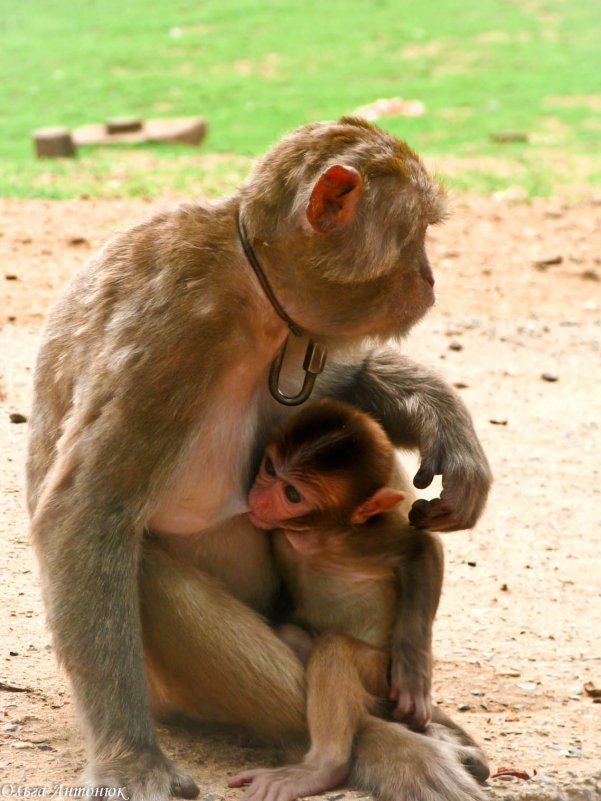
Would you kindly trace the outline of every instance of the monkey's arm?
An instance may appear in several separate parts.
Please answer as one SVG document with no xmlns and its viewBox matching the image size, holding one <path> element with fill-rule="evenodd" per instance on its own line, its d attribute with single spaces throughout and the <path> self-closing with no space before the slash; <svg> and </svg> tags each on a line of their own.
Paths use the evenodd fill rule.
<svg viewBox="0 0 601 801">
<path fill-rule="evenodd" d="M 143 525 L 143 499 L 147 476 L 141 465 L 159 461 L 158 447 L 153 453 L 149 437 L 140 449 L 134 440 L 140 433 L 119 425 L 120 413 L 115 402 L 108 402 L 72 411 L 58 446 L 55 463 L 49 474 L 32 519 L 32 535 L 40 562 L 48 619 L 53 632 L 57 656 L 69 673 L 80 710 L 85 714 L 92 761 L 85 779 L 95 786 L 127 786 L 132 801 L 167 798 L 169 792 L 193 798 L 199 793 L 192 779 L 163 756 L 154 731 L 144 673 L 137 584 L 139 547 Z M 172 444 L 157 436 L 165 450 Z"/>
<path fill-rule="evenodd" d="M 432 713 L 431 690 L 432 662 L 432 627 L 441 594 L 444 569 L 444 556 L 441 542 L 437 536 L 428 532 L 406 529 L 400 544 L 401 558 L 396 571 L 398 608 L 392 639 L 392 658 L 389 696 L 395 703 L 394 717 L 412 721 L 422 730 L 430 720 Z"/>
<path fill-rule="evenodd" d="M 416 501 L 410 513 L 410 521 L 413 526 L 439 531 L 450 531 L 474 527 L 483 510 L 492 481 L 491 470 L 474 429 L 470 415 L 459 396 L 435 373 L 412 362 L 397 352 L 388 350 L 371 352 L 356 371 L 351 383 L 339 388 L 336 395 L 370 414 L 380 422 L 396 446 L 420 449 L 421 464 L 413 482 L 416 487 L 422 489 L 430 485 L 435 475 L 442 474 L 443 490 L 439 499 Z"/>
</svg>

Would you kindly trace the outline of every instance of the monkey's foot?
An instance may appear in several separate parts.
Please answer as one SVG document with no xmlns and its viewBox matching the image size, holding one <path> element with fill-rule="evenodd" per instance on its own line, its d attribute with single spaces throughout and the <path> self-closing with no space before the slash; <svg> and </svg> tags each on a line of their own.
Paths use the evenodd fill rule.
<svg viewBox="0 0 601 801">
<path fill-rule="evenodd" d="M 368 718 L 360 731 L 356 749 L 356 756 L 349 779 L 349 784 L 370 792 L 382 801 L 461 801 L 486 801 L 485 795 L 462 761 L 467 755 L 463 747 L 422 734 L 411 732 L 404 725 Z"/>
<path fill-rule="evenodd" d="M 462 740 L 461 735 L 465 733 L 460 729 L 456 730 L 437 723 L 431 723 L 424 733 L 433 738 L 447 743 L 452 746 L 457 757 L 463 765 L 466 770 L 480 783 L 484 783 L 490 775 L 490 769 L 485 755 L 479 746 L 475 743 L 467 744 Z"/>
<path fill-rule="evenodd" d="M 189 774 L 159 752 L 132 756 L 124 760 L 110 760 L 87 770 L 85 778 L 87 784 L 96 788 L 123 788 L 130 801 L 167 801 L 172 796 L 187 799 L 195 799 L 199 793 L 199 788 Z"/>
<path fill-rule="evenodd" d="M 228 782 L 229 787 L 240 787 L 244 785 L 250 785 L 242 797 L 242 801 L 262 801 L 268 797 L 270 801 L 292 801 L 300 797 L 311 795 L 334 788 L 345 781 L 349 768 L 345 765 L 305 763 L 274 769 L 261 769 L 244 771 L 233 777 Z"/>
</svg>

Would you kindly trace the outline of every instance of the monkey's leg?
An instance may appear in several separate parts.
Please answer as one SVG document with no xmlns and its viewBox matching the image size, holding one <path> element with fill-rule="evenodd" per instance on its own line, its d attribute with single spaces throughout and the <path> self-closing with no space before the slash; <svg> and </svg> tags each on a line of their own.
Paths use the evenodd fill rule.
<svg viewBox="0 0 601 801">
<path fill-rule="evenodd" d="M 219 582 L 196 568 L 168 554 L 156 542 L 146 542 L 140 568 L 140 591 L 143 638 L 153 703 L 157 710 L 182 713 L 200 720 L 241 725 L 269 742 L 282 743 L 301 740 L 305 733 L 304 669 L 301 663 L 257 613 L 227 593 Z"/>
<path fill-rule="evenodd" d="M 368 713 L 376 698 L 386 695 L 388 655 L 345 635 L 325 634 L 317 640 L 307 668 L 308 718 L 311 741 L 311 748 L 301 763 L 276 769 L 245 771 L 230 779 L 230 786 L 250 785 L 242 801 L 287 801 L 333 788 L 344 781 L 352 765 L 350 780 L 353 785 L 370 791 L 385 801 L 397 801 L 402 797 L 415 801 L 480 801 L 483 797 L 477 785 L 465 770 L 461 761 L 464 756 L 462 747 L 412 732 L 401 725 L 379 720 Z"/>
<path fill-rule="evenodd" d="M 229 786 L 251 785 L 244 796 L 244 801 L 259 801 L 265 797 L 273 801 L 292 801 L 296 798 L 321 792 L 334 788 L 344 781 L 349 772 L 353 742 L 360 722 L 367 714 L 373 700 L 368 688 L 383 698 L 387 688 L 388 655 L 345 635 L 325 633 L 316 640 L 310 653 L 307 668 L 307 717 L 311 743 L 310 748 L 301 763 L 276 769 L 243 771 L 229 781 Z"/>
<path fill-rule="evenodd" d="M 393 632 L 392 643 L 391 684 L 389 697 L 395 702 L 394 717 L 411 724 L 421 731 L 429 723 L 432 713 L 431 689 L 432 669 L 432 628 L 441 593 L 444 569 L 444 556 L 441 542 L 437 536 L 428 532 L 409 529 L 401 533 L 402 539 L 403 557 L 397 571 L 397 594 L 399 607 Z"/>
<path fill-rule="evenodd" d="M 257 614 L 226 593 L 218 583 L 195 568 L 171 557 L 151 543 L 142 557 L 140 578 L 144 640 L 149 659 L 152 685 L 161 687 L 161 701 L 171 708 L 199 718 L 242 725 L 266 739 L 276 743 L 298 742 L 306 739 L 304 680 L 302 664 Z M 474 801 L 481 798 L 476 785 L 463 768 L 453 745 L 414 733 L 397 724 L 370 719 L 361 725 L 354 747 L 352 779 L 354 784 L 396 801 L 402 796 L 405 786 L 422 788 L 411 798 L 415 801 Z M 333 694 L 344 697 L 337 686 Z"/>
<path fill-rule="evenodd" d="M 144 671 L 137 585 L 137 563 L 134 520 L 121 518 L 120 509 L 107 518 L 86 508 L 88 525 L 82 525 L 75 494 L 70 488 L 76 479 L 67 474 L 62 486 L 58 485 L 47 502 L 42 500 L 32 522 L 32 533 L 39 559 L 48 619 L 57 656 L 69 674 L 77 704 L 85 722 L 90 758 L 84 781 L 95 788 L 125 788 L 130 801 L 165 801 L 171 794 L 194 799 L 199 791 L 191 777 L 164 756 L 157 741 L 149 703 Z"/>
<path fill-rule="evenodd" d="M 459 746 L 459 755 L 462 762 L 465 767 L 478 782 L 485 782 L 490 774 L 488 761 L 483 751 L 477 743 L 465 730 L 435 705 L 432 709 L 432 719 L 430 725 L 426 728 L 425 733 L 430 736 Z"/>
<path fill-rule="evenodd" d="M 341 732 L 349 731 L 354 723 L 356 731 L 359 722 L 367 719 L 367 712 L 378 714 L 378 702 L 386 697 L 388 690 L 388 656 L 386 652 L 344 635 L 324 634 L 316 641 L 310 657 L 307 673 L 308 719 L 311 742 L 311 749 L 306 759 L 313 753 L 318 760 L 332 750 L 331 764 L 340 763 L 350 758 L 350 748 L 342 741 Z M 465 730 L 438 707 L 434 706 L 431 712 L 432 721 L 424 734 L 456 746 L 455 755 L 478 782 L 485 782 L 490 773 L 486 757 L 476 742 Z M 428 534 L 428 542 L 440 558 L 437 562 L 442 572 L 442 550 L 438 537 Z M 438 602 L 442 580 L 441 574 L 438 581 L 438 591 L 431 610 L 433 618 Z"/>
</svg>

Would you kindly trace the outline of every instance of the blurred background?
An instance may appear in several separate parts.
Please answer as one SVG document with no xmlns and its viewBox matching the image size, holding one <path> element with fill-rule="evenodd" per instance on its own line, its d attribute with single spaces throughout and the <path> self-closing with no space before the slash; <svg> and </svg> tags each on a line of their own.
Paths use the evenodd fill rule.
<svg viewBox="0 0 601 801">
<path fill-rule="evenodd" d="M 311 120 L 337 118 L 385 97 L 419 102 L 408 107 L 411 115 L 380 116 L 378 123 L 405 139 L 432 161 L 451 187 L 489 193 L 510 191 L 518 198 L 563 193 L 579 196 L 601 182 L 601 5 L 598 0 L 343 0 L 111 0 L 0 0 L 0 196 L 69 198 L 82 196 L 147 197 L 168 194 L 216 194 L 233 189 L 246 174 L 252 159 L 288 129 Z M 35 160 L 31 130 L 48 125 L 77 126 L 123 115 L 147 119 L 201 115 L 206 119 L 209 133 L 199 149 L 174 143 L 80 148 L 76 159 Z"/>
</svg>

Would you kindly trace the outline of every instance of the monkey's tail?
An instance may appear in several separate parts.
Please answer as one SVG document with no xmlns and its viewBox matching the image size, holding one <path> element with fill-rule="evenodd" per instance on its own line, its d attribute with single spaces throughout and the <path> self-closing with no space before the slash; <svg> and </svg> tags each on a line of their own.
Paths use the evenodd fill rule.
<svg viewBox="0 0 601 801">
<path fill-rule="evenodd" d="M 368 717 L 358 734 L 350 780 L 351 784 L 369 792 L 382 801 L 401 801 L 406 798 L 415 801 L 484 801 L 485 796 L 481 788 L 468 772 L 462 763 L 462 749 L 449 743 L 412 732 L 403 725 Z"/>
</svg>

